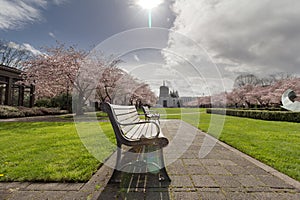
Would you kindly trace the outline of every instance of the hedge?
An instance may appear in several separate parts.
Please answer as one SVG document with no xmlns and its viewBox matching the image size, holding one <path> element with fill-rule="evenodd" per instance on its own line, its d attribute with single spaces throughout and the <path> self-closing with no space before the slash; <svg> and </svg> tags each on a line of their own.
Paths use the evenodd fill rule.
<svg viewBox="0 0 300 200">
<path fill-rule="evenodd" d="M 233 109 L 213 108 L 208 108 L 205 112 L 212 114 L 220 114 L 224 115 L 225 114 L 231 116 L 243 117 L 257 119 L 273 121 L 281 121 L 296 122 L 300 122 L 300 112 L 280 111 L 271 111 L 263 110 L 265 111 L 259 110 L 243 110 Z"/>
<path fill-rule="evenodd" d="M 66 114 L 67 112 L 68 111 L 64 111 L 57 108 L 53 108 L 37 107 L 30 108 L 24 107 L 20 107 L 4 106 L 0 106 L 0 118 L 10 118 L 23 117 L 36 116 L 49 115 L 62 114 Z"/>
</svg>

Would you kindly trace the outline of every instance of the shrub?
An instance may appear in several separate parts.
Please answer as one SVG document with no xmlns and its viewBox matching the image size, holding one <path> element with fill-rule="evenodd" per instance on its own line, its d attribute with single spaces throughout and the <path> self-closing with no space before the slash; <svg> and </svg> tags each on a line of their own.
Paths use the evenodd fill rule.
<svg viewBox="0 0 300 200">
<path fill-rule="evenodd" d="M 18 108 L 9 106 L 0 106 L 0 117 L 3 118 L 19 117 L 23 117 L 25 116 L 23 112 L 21 112 Z"/>
<path fill-rule="evenodd" d="M 51 99 L 45 98 L 41 99 L 36 100 L 35 105 L 35 106 L 40 107 L 52 107 L 51 103 Z"/>
<path fill-rule="evenodd" d="M 266 120 L 273 121 L 281 121 L 296 122 L 300 122 L 300 112 L 280 111 L 257 110 L 247 110 L 231 109 L 211 108 L 206 109 L 207 113 L 216 114 L 220 114 L 224 115 L 225 114 L 231 116 L 244 117 L 249 118 Z"/>
<path fill-rule="evenodd" d="M 24 107 L 20 107 L 4 106 L 0 106 L 0 118 L 10 118 L 23 117 L 36 116 L 49 115 L 60 114 L 64 114 L 68 113 L 68 112 L 64 110 L 60 110 L 59 108 L 54 108 L 36 107 L 30 108 Z"/>
<path fill-rule="evenodd" d="M 72 96 L 70 95 L 64 94 L 60 94 L 62 95 L 59 95 L 50 99 L 51 98 L 44 98 L 36 100 L 35 106 L 40 107 L 53 108 L 57 108 L 57 107 L 63 110 L 67 110 L 70 112 L 72 112 Z"/>
</svg>

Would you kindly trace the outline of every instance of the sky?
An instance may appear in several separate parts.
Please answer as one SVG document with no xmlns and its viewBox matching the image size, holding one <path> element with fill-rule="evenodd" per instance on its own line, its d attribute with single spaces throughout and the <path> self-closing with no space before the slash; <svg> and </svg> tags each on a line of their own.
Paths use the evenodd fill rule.
<svg viewBox="0 0 300 200">
<path fill-rule="evenodd" d="M 88 51 L 95 49 L 101 50 L 105 53 L 116 55 L 124 60 L 120 67 L 140 79 L 150 84 L 151 88 L 158 94 L 158 89 L 164 80 L 171 89 L 178 90 L 180 96 L 199 96 L 231 90 L 236 77 L 242 73 L 251 73 L 257 76 L 262 77 L 281 72 L 297 75 L 300 75 L 300 1 L 296 0 L 159 0 L 161 4 L 151 10 L 152 27 L 148 28 L 148 10 L 144 9 L 137 5 L 136 0 L 0 0 L 0 38 L 23 45 L 35 52 L 42 51 L 42 47 L 56 45 L 56 41 L 77 46 Z"/>
</svg>

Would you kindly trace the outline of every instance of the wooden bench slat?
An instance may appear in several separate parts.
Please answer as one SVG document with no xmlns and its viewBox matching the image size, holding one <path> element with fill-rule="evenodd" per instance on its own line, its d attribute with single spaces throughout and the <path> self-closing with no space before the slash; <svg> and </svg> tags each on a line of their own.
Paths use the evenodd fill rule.
<svg viewBox="0 0 300 200">
<path fill-rule="evenodd" d="M 136 126 L 131 130 L 132 131 L 126 133 L 126 137 L 132 139 L 137 139 L 141 138 L 141 136 L 143 132 L 143 130 L 145 126 L 145 124 L 141 124 Z"/>
<path fill-rule="evenodd" d="M 126 109 L 128 110 L 122 109 L 120 110 L 116 110 L 114 111 L 117 116 L 124 115 L 126 115 L 132 113 L 136 114 L 137 112 L 137 111 L 132 109 L 130 110 Z"/>
<path fill-rule="evenodd" d="M 128 123 L 137 122 L 141 119 L 138 118 L 140 117 L 135 114 L 131 113 L 132 114 L 118 116 L 116 117 L 119 123 Z"/>
</svg>

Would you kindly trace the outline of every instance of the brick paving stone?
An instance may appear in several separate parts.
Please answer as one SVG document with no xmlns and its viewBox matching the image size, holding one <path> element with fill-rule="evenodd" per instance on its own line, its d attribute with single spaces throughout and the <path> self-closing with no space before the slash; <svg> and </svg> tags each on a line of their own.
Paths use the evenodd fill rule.
<svg viewBox="0 0 300 200">
<path fill-rule="evenodd" d="M 193 151 L 194 150 L 191 150 L 187 151 L 182 155 L 179 157 L 183 159 L 188 158 L 197 159 L 198 157 L 198 156 L 197 152 Z"/>
<path fill-rule="evenodd" d="M 27 186 L 26 190 L 45 191 L 48 191 L 46 190 L 53 191 L 76 191 L 80 190 L 80 188 L 85 184 L 83 183 L 76 184 L 76 183 L 71 184 L 57 183 L 33 183 Z"/>
<path fill-rule="evenodd" d="M 207 166 L 206 168 L 209 174 L 214 175 L 218 174 L 219 175 L 230 175 L 231 173 L 222 166 Z"/>
<path fill-rule="evenodd" d="M 298 193 L 299 194 L 293 193 L 277 193 L 277 195 L 278 199 L 293 200 L 299 200 L 300 198 L 300 194 Z"/>
<path fill-rule="evenodd" d="M 188 150 L 190 150 L 198 152 L 200 149 L 200 145 L 197 145 L 193 144 L 189 146 Z"/>
<path fill-rule="evenodd" d="M 190 166 L 186 166 L 186 171 L 187 169 L 188 174 L 193 175 L 207 175 L 209 174 L 205 167 L 204 168 L 201 164 L 200 166 L 196 165 L 192 165 Z"/>
<path fill-rule="evenodd" d="M 240 166 L 236 166 L 226 165 L 228 166 L 224 166 L 226 170 L 228 170 L 231 174 L 236 175 L 248 175 L 251 173 L 249 172 L 244 168 Z"/>
<path fill-rule="evenodd" d="M 224 200 L 226 199 L 225 195 L 221 192 L 199 192 L 199 194 L 201 198 L 201 200 Z"/>
<path fill-rule="evenodd" d="M 227 187 L 231 187 L 238 188 L 242 186 L 240 182 L 234 177 L 236 176 L 226 176 L 220 175 L 218 176 L 217 175 L 213 176 L 213 177 L 219 186 L 223 188 Z"/>
<path fill-rule="evenodd" d="M 182 160 L 180 159 L 176 161 L 172 163 L 172 164 L 167 167 L 169 175 L 170 174 L 175 174 L 179 175 L 188 174 L 188 173 L 185 166 L 183 164 Z"/>
<path fill-rule="evenodd" d="M 254 195 L 250 193 L 233 192 L 232 192 L 228 192 L 227 194 L 226 192 L 226 197 L 227 199 L 236 200 L 258 200 L 258 198 Z"/>
<path fill-rule="evenodd" d="M 224 154 L 218 153 L 210 153 L 204 158 L 206 159 L 219 160 L 224 159 L 228 159 L 231 157 L 225 157 Z"/>
<path fill-rule="evenodd" d="M 217 160 L 221 165 L 226 166 L 237 166 L 237 164 L 230 160 Z"/>
<path fill-rule="evenodd" d="M 173 193 L 174 197 L 174 200 L 199 200 L 199 197 L 197 192 L 175 192 Z"/>
<path fill-rule="evenodd" d="M 253 176 L 251 175 L 237 175 L 239 176 L 235 176 L 240 183 L 244 186 L 247 187 L 262 186 L 266 186 L 265 184 Z"/>
<path fill-rule="evenodd" d="M 216 188 L 220 186 L 214 181 L 214 180 L 211 176 L 205 175 L 192 175 L 192 179 L 195 186 L 196 187 L 216 187 Z"/>
<path fill-rule="evenodd" d="M 180 156 L 182 156 L 177 153 L 164 152 L 165 162 L 168 163 L 173 162 L 175 160 L 179 159 Z"/>
<path fill-rule="evenodd" d="M 173 192 L 197 192 L 197 188 L 192 187 L 186 188 L 176 187 L 172 187 L 170 190 Z"/>
<path fill-rule="evenodd" d="M 270 187 L 281 188 L 294 188 L 290 185 L 285 183 L 285 182 L 278 178 L 272 175 L 265 175 L 263 176 L 257 176 L 259 179 L 260 180 L 268 186 Z"/>
<path fill-rule="evenodd" d="M 10 196 L 10 199 L 17 200 L 36 200 L 47 199 L 51 200 L 60 199 L 65 199 L 66 193 L 62 191 L 43 191 L 45 192 L 37 191 L 20 191 L 16 193 L 12 193 L 14 194 Z"/>
<path fill-rule="evenodd" d="M 253 194 L 257 199 L 270 200 L 280 200 L 280 195 L 274 192 L 270 193 L 272 192 L 262 192 L 258 193 L 253 193 Z M 287 198 L 285 197 L 282 199 L 286 200 Z"/>
<path fill-rule="evenodd" d="M 192 181 L 189 176 L 185 175 L 179 176 L 181 175 L 171 175 L 170 177 L 172 181 L 171 184 L 172 187 L 193 187 L 193 185 Z"/>
<path fill-rule="evenodd" d="M 238 165 L 243 167 L 251 169 L 252 168 L 257 168 L 257 166 L 251 162 L 243 158 L 237 157 L 236 158 L 232 158 L 232 161 Z"/>
<path fill-rule="evenodd" d="M 271 188 L 266 186 L 262 187 L 249 187 L 245 188 L 246 191 L 251 193 L 252 192 L 273 192 L 275 191 Z"/>
<path fill-rule="evenodd" d="M 190 165 L 192 165 L 203 166 L 199 159 L 182 159 L 183 162 L 185 166 Z"/>
<path fill-rule="evenodd" d="M 220 164 L 217 160 L 213 159 L 200 159 L 200 161 L 203 165 L 208 166 L 220 165 Z"/>
<path fill-rule="evenodd" d="M 268 172 L 256 166 L 250 166 L 252 167 L 247 167 L 245 168 L 250 174 L 255 175 L 270 175 Z"/>
<path fill-rule="evenodd" d="M 244 193 L 249 192 L 245 189 L 247 188 L 245 188 L 241 186 L 242 187 L 222 187 L 222 189 L 225 193 L 228 192 L 237 192 Z"/>
<path fill-rule="evenodd" d="M 212 192 L 216 193 L 217 192 L 222 193 L 223 190 L 221 188 L 213 187 L 201 187 L 196 189 L 198 190 L 196 191 L 201 192 Z"/>
</svg>

